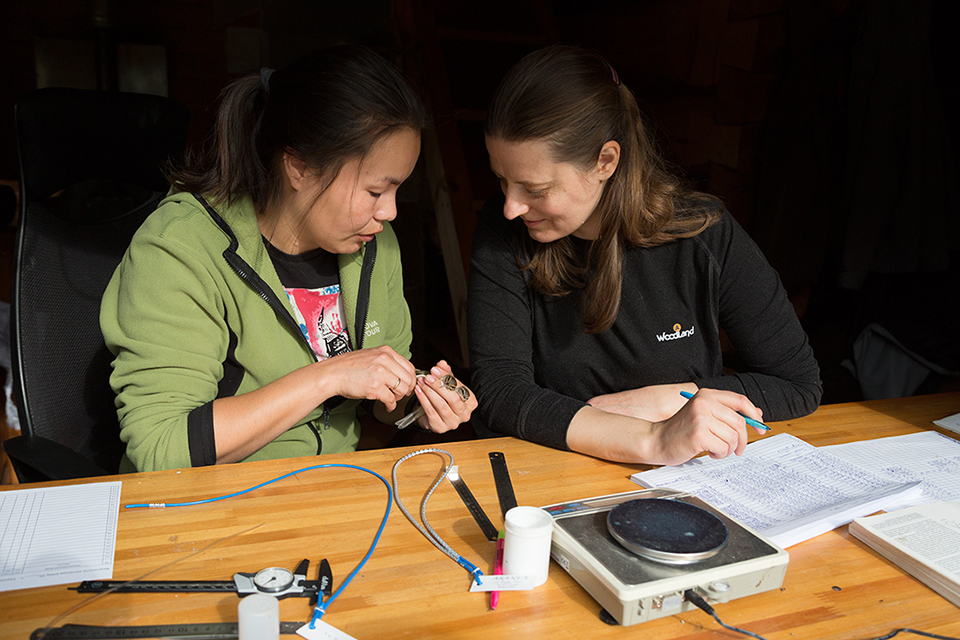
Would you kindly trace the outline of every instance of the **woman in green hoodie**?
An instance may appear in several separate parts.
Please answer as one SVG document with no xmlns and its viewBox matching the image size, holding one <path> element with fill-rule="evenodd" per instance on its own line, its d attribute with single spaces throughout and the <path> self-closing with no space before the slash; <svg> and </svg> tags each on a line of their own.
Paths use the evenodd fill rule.
<svg viewBox="0 0 960 640">
<path fill-rule="evenodd" d="M 389 223 L 396 215 L 396 190 L 415 168 L 426 115 L 420 100 L 394 67 L 364 47 L 342 45 L 328 48 L 276 72 L 268 69 L 236 80 L 224 90 L 212 146 L 170 176 L 173 190 L 137 233 L 105 293 L 101 308 L 101 324 L 106 343 L 115 356 L 112 377 L 127 459 L 123 468 L 142 471 L 355 450 L 360 432 L 354 409 L 361 400 L 372 400 L 401 415 L 411 396 L 424 408 L 418 424 L 435 432 L 449 431 L 468 419 L 477 402 L 442 360 L 423 376 L 410 364 L 411 320 L 403 294 L 399 246 Z"/>
</svg>

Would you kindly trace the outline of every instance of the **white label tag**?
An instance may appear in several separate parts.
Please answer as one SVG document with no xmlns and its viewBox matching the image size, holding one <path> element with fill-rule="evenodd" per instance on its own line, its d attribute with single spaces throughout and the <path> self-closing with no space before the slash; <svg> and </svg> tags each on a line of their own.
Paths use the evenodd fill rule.
<svg viewBox="0 0 960 640">
<path fill-rule="evenodd" d="M 475 580 L 471 583 L 470 592 L 508 591 L 529 590 L 534 588 L 532 576 L 522 575 L 494 575 L 484 574 L 482 577 L 482 584 L 478 586 Z"/>
<path fill-rule="evenodd" d="M 309 622 L 297 630 L 297 634 L 309 640 L 356 640 L 355 638 L 325 622 L 321 619 L 315 623 L 314 628 L 311 629 Z"/>
</svg>

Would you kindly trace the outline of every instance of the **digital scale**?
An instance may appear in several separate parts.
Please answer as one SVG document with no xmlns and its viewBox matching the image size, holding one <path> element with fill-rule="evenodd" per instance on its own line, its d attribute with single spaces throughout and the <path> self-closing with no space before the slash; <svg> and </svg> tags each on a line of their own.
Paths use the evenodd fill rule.
<svg viewBox="0 0 960 640">
<path fill-rule="evenodd" d="M 680 613 L 696 607 L 683 594 L 692 589 L 711 605 L 778 588 L 782 585 L 789 559 L 787 552 L 693 495 L 666 488 L 656 488 L 603 496 L 542 507 L 554 517 L 551 557 L 597 600 L 604 609 L 621 624 L 627 626 Z"/>
</svg>

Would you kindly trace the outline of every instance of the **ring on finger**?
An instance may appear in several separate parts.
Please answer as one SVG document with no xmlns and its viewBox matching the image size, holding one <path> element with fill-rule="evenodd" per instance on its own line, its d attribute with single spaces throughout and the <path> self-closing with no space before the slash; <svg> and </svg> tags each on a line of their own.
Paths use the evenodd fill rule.
<svg viewBox="0 0 960 640">
<path fill-rule="evenodd" d="M 401 379 L 398 375 L 398 379 L 394 386 L 389 387 L 389 389 L 392 393 L 396 393 L 396 391 L 398 387 L 401 383 Z"/>
<path fill-rule="evenodd" d="M 470 390 L 465 386 L 457 386 L 455 390 L 458 395 L 465 404 L 469 399 L 471 395 Z"/>
</svg>

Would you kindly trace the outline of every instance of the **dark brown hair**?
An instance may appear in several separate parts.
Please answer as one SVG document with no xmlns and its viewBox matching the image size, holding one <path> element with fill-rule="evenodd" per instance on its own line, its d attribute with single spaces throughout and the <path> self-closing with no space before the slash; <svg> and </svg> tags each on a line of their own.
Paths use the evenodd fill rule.
<svg viewBox="0 0 960 640">
<path fill-rule="evenodd" d="M 520 266 L 531 272 L 533 288 L 546 295 L 565 295 L 574 289 L 585 288 L 582 311 L 585 331 L 596 334 L 610 328 L 616 317 L 620 300 L 623 253 L 626 248 L 655 246 L 699 233 L 719 217 L 710 207 L 685 208 L 679 216 L 679 200 L 690 198 L 703 202 L 711 197 L 691 192 L 665 165 L 651 141 L 632 92 L 620 82 L 613 68 L 597 53 L 571 46 L 556 45 L 530 53 L 510 70 L 498 88 L 488 112 L 485 127 L 486 136 L 509 142 L 546 141 L 553 162 L 566 162 L 584 170 L 596 165 L 602 146 L 613 139 L 621 146 L 618 168 L 607 181 L 595 212 L 599 217 L 599 236 L 591 245 L 586 265 L 577 260 L 570 236 L 550 243 L 538 243 L 525 234 L 528 260 Z"/>
<path fill-rule="evenodd" d="M 418 96 L 395 67 L 371 50 L 357 45 L 336 45 L 318 51 L 278 71 L 265 70 L 239 78 L 227 86 L 222 93 L 212 145 L 200 156 L 189 158 L 183 168 L 170 174 L 171 183 L 181 190 L 211 195 L 214 202 L 233 202 L 245 196 L 251 196 L 256 211 L 263 212 L 268 204 L 278 200 L 282 192 L 281 158 L 285 151 L 293 152 L 329 184 L 348 160 L 364 156 L 378 140 L 403 129 L 421 132 L 427 125 L 426 111 Z"/>
</svg>

